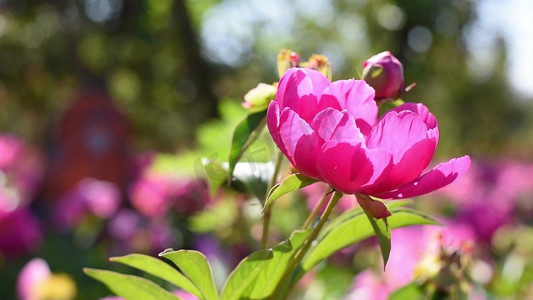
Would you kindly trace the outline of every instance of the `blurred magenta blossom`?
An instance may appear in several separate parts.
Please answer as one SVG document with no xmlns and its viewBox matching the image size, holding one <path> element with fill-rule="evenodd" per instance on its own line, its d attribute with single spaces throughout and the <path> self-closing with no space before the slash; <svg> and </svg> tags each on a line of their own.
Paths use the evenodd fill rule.
<svg viewBox="0 0 533 300">
<path fill-rule="evenodd" d="M 446 228 L 435 226 L 425 226 L 407 227 L 393 230 L 391 240 L 391 251 L 385 272 L 367 269 L 359 273 L 354 280 L 353 290 L 343 299 L 348 300 L 370 299 L 381 300 L 387 299 L 392 292 L 416 279 L 425 280 L 428 276 L 432 276 L 439 272 L 442 266 L 439 260 L 439 252 L 441 248 L 451 251 L 461 250 L 474 241 L 475 236 L 471 227 L 463 225 L 456 225 L 450 221 L 445 221 Z"/>
<path fill-rule="evenodd" d="M 129 252 L 133 252 L 158 253 L 176 244 L 176 239 L 175 234 L 172 228 L 164 218 L 150 219 L 129 208 L 121 208 L 107 225 L 107 230 L 111 238 L 115 241 L 112 252 L 118 255 Z"/>
<path fill-rule="evenodd" d="M 27 206 L 8 213 L 0 217 L 0 256 L 4 256 L 8 259 L 14 257 L 21 256 L 34 251 L 40 247 L 43 239 L 41 228 L 41 223 L 39 220 Z"/>
<path fill-rule="evenodd" d="M 19 207 L 23 207 L 31 201 L 40 187 L 43 175 L 43 163 L 42 159 L 37 152 L 15 136 L 4 134 L 0 134 L 0 198 L 4 198 L 0 202 L 0 213 L 14 210 Z"/>
<path fill-rule="evenodd" d="M 412 197 L 428 193 L 451 183 L 466 171 L 470 164 L 470 158 L 465 156 L 440 164 L 426 174 L 421 175 L 432 159 L 438 142 L 439 132 L 436 119 L 423 104 L 406 103 L 389 111 L 378 120 L 378 108 L 374 98 L 374 90 L 362 80 L 340 80 L 332 83 L 322 74 L 314 70 L 298 68 L 291 68 L 285 73 L 280 82 L 275 100 L 270 103 L 267 114 L 267 124 L 274 141 L 295 168 L 305 175 L 327 183 L 336 190 L 349 194 L 361 193 L 385 199 L 395 199 Z"/>
<path fill-rule="evenodd" d="M 527 220 L 533 212 L 531 201 L 533 194 L 533 186 L 530 181 L 533 176 L 533 164 L 527 162 L 502 160 L 493 162 L 487 161 L 473 161 L 471 168 L 462 179 L 433 195 L 440 199 L 444 195 L 447 202 L 451 201 L 456 204 L 456 213 L 458 221 L 471 225 L 480 240 L 489 241 L 499 227 L 520 222 L 516 219 L 522 213 Z"/>
<path fill-rule="evenodd" d="M 78 183 L 76 186 L 65 195 L 59 199 L 53 212 L 54 217 L 54 221 L 59 228 L 69 228 L 79 225 L 89 213 L 91 213 L 102 219 L 108 219 L 112 217 L 121 205 L 122 199 L 122 194 L 116 185 L 110 182 L 102 181 L 91 178 L 86 178 Z"/>
<path fill-rule="evenodd" d="M 401 62 L 388 51 L 384 51 L 371 57 L 363 63 L 363 78 L 375 91 L 375 99 L 397 99 L 404 93 L 404 81 L 403 66 Z"/>
<path fill-rule="evenodd" d="M 171 208 L 184 215 L 189 216 L 202 209 L 209 201 L 209 197 L 205 181 L 189 178 L 187 178 L 147 171 L 143 173 L 139 179 L 130 186 L 128 194 L 134 208 L 144 215 L 150 218 L 160 218 L 165 216 Z"/>
</svg>

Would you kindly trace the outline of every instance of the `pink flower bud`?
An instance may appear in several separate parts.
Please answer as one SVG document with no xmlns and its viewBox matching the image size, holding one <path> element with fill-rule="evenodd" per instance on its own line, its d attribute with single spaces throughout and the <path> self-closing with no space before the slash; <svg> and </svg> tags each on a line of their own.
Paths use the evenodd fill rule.
<svg viewBox="0 0 533 300">
<path fill-rule="evenodd" d="M 404 93 L 404 82 L 403 67 L 400 61 L 393 56 L 388 50 L 373 56 L 363 63 L 363 78 L 368 84 L 374 88 L 375 92 L 375 99 L 397 99 Z"/>
<path fill-rule="evenodd" d="M 241 102 L 243 107 L 248 110 L 255 111 L 266 110 L 270 102 L 270 101 L 274 99 L 277 91 L 277 87 L 273 85 L 263 83 L 259 83 L 258 86 L 250 90 L 244 97 L 245 102 Z"/>
</svg>

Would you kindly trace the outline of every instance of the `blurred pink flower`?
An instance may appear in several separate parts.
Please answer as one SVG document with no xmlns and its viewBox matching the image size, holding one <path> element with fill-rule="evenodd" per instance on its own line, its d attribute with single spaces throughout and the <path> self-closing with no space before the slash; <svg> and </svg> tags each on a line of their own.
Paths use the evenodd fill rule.
<svg viewBox="0 0 533 300">
<path fill-rule="evenodd" d="M 129 195 L 130 199 L 135 209 L 144 215 L 150 218 L 164 217 L 173 203 L 173 199 L 169 194 L 170 185 L 169 184 L 168 179 L 163 176 L 157 175 L 151 175 L 149 176 L 144 176 L 135 182 L 134 185 L 129 188 Z"/>
<path fill-rule="evenodd" d="M 17 206 L 22 206 L 29 203 L 35 195 L 39 188 L 42 180 L 43 172 L 43 164 L 42 159 L 37 152 L 32 149 L 17 137 L 10 135 L 0 134 L 0 189 L 5 188 L 12 190 L 12 194 L 16 194 Z"/>
<path fill-rule="evenodd" d="M 54 221 L 57 226 L 61 228 L 68 228 L 79 225 L 88 214 L 91 213 L 102 219 L 108 219 L 112 217 L 118 209 L 122 200 L 122 195 L 116 185 L 112 183 L 104 181 L 100 181 L 92 178 L 86 178 L 78 183 L 76 186 L 65 195 L 59 199 L 54 210 Z"/>
<path fill-rule="evenodd" d="M 452 250 L 459 249 L 469 242 L 475 241 L 475 236 L 472 228 L 466 225 L 458 225 L 447 220 L 443 220 L 446 227 L 432 226 L 417 226 L 400 228 L 392 231 L 391 240 L 391 251 L 385 272 L 379 272 L 372 270 L 366 270 L 357 275 L 354 281 L 353 291 L 345 298 L 346 300 L 367 299 L 387 299 L 391 292 L 413 281 L 417 273 L 431 272 L 431 270 L 424 270 L 424 268 L 430 268 L 433 266 L 424 264 L 425 259 L 437 256 L 441 247 Z"/>
<path fill-rule="evenodd" d="M 0 218 L 0 253 L 8 258 L 20 256 L 36 250 L 42 244 L 42 234 L 39 219 L 27 208 L 21 208 L 7 214 Z"/>
<path fill-rule="evenodd" d="M 48 265 L 45 260 L 38 258 L 34 258 L 25 265 L 20 272 L 18 277 L 17 284 L 17 294 L 20 300 L 33 300 L 37 299 L 35 294 L 37 286 L 45 282 L 51 276 L 51 272 Z"/>
<path fill-rule="evenodd" d="M 533 206 L 529 200 L 533 195 L 533 186 L 530 181 L 533 176 L 533 164 L 517 161 L 499 160 L 501 161 L 473 161 L 470 171 L 460 180 L 433 195 L 438 199 L 444 197 L 446 202 L 453 201 L 456 205 L 456 213 L 458 221 L 469 224 L 474 228 L 478 238 L 489 242 L 496 230 L 504 225 L 516 223 L 519 214 L 533 214 Z"/>
<path fill-rule="evenodd" d="M 377 120 L 378 107 L 374 100 L 374 90 L 362 80 L 341 80 L 330 83 L 328 79 L 319 72 L 307 69 L 292 68 L 288 70 L 280 81 L 276 99 L 270 103 L 267 114 L 267 124 L 274 141 L 295 168 L 305 175 L 325 182 L 337 190 L 347 194 L 361 193 L 385 199 L 396 199 L 412 197 L 428 193 L 451 183 L 468 169 L 471 160 L 467 155 L 439 165 L 424 175 L 420 175 L 431 161 L 437 145 L 439 133 L 436 119 L 423 104 L 407 103 L 391 110 Z"/>
<path fill-rule="evenodd" d="M 404 81 L 403 66 L 399 60 L 388 51 L 384 51 L 371 57 L 363 63 L 363 78 L 375 91 L 375 99 L 397 99 L 404 93 Z"/>
</svg>

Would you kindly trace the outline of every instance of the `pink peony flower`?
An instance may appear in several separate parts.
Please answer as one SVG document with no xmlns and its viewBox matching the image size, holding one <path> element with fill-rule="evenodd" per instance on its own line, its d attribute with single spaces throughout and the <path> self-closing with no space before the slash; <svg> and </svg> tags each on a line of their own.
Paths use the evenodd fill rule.
<svg viewBox="0 0 533 300">
<path fill-rule="evenodd" d="M 363 63 L 363 79 L 371 86 L 375 89 L 375 99 L 397 99 L 404 93 L 404 80 L 403 67 L 400 61 L 393 56 L 388 50 L 373 56 Z"/>
<path fill-rule="evenodd" d="M 436 167 L 424 175 L 420 175 L 431 161 L 438 143 L 439 133 L 436 119 L 423 104 L 407 103 L 389 111 L 378 120 L 378 107 L 374 100 L 374 90 L 362 80 L 340 80 L 332 83 L 319 72 L 307 69 L 292 68 L 287 71 L 281 80 L 275 100 L 270 103 L 267 115 L 267 124 L 274 141 L 296 169 L 305 175 L 327 183 L 336 190 L 348 194 L 364 194 L 386 199 L 396 199 L 412 197 L 428 193 L 451 183 L 468 169 L 471 159 L 467 156 L 453 159 Z"/>
</svg>

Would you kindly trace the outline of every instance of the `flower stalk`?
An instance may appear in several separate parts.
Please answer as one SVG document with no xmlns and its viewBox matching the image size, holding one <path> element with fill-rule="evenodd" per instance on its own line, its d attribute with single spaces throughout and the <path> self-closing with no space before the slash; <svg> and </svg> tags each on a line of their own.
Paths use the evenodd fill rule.
<svg viewBox="0 0 533 300">
<path fill-rule="evenodd" d="M 263 226 L 261 244 L 261 249 L 266 249 L 268 246 L 269 231 L 270 227 L 271 211 L 272 207 L 271 205 L 265 206 L 267 199 L 271 189 L 276 184 L 280 169 L 283 158 L 283 153 L 278 151 L 276 157 L 274 170 L 271 179 L 267 188 L 265 196 L 261 204 L 266 207 L 264 208 L 263 217 Z"/>
<path fill-rule="evenodd" d="M 283 284 L 288 280 L 291 280 L 292 275 L 297 266 L 301 261 L 313 242 L 317 237 L 330 215 L 342 196 L 342 192 L 334 191 L 331 199 L 327 205 L 325 210 L 321 217 L 317 225 L 310 234 L 303 244 L 299 250 L 291 260 L 290 264 L 285 271 L 282 277 L 271 296 L 271 299 L 279 299 L 281 296 Z"/>
</svg>

